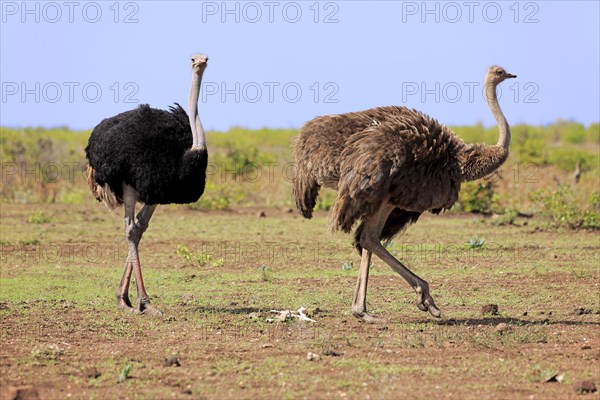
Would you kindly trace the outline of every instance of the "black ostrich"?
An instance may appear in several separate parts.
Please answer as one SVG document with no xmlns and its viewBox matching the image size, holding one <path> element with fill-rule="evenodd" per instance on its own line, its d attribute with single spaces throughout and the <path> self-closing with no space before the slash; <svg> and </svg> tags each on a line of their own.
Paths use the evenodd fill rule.
<svg viewBox="0 0 600 400">
<path fill-rule="evenodd" d="M 142 105 L 137 108 L 103 120 L 93 130 L 86 149 L 86 156 L 89 162 L 87 172 L 89 185 L 96 199 L 103 202 L 111 209 L 124 205 L 125 231 L 129 249 L 124 271 L 116 295 L 119 307 L 128 310 L 162 316 L 161 311 L 151 305 L 143 283 L 138 251 L 138 245 L 158 204 L 189 203 L 197 201 L 204 191 L 208 155 L 205 145 L 205 134 L 198 115 L 197 107 L 201 81 L 208 59 L 206 55 L 198 54 L 191 57 L 193 74 L 188 106 L 189 116 L 178 103 L 167 111 L 151 108 L 147 105 Z M 133 308 L 128 295 L 128 290 L 132 273 L 134 272 L 138 296 L 137 308 Z M 136 202 L 144 204 L 134 219 Z"/>
</svg>

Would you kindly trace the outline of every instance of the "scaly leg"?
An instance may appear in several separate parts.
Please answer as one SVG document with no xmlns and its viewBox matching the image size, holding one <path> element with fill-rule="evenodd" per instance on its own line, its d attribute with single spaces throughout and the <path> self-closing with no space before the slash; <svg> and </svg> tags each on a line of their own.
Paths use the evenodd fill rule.
<svg viewBox="0 0 600 400">
<path fill-rule="evenodd" d="M 145 289 L 141 270 L 141 266 L 139 257 L 138 246 L 143 234 L 146 230 L 150 220 L 157 205 L 144 205 L 137 215 L 137 220 L 133 229 L 133 240 L 129 241 L 130 253 L 132 256 L 131 261 L 133 265 L 133 271 L 135 275 L 136 286 L 138 295 L 137 302 L 137 309 L 138 311 L 153 315 L 161 316 L 162 312 L 157 308 L 150 304 L 150 299 Z"/>
<path fill-rule="evenodd" d="M 126 238 L 128 242 L 128 255 L 125 264 L 124 272 L 117 290 L 116 296 L 119 307 L 132 311 L 143 312 L 155 315 L 162 315 L 161 311 L 150 305 L 150 300 L 144 287 L 139 258 L 138 246 L 141 239 L 148 226 L 150 220 L 157 205 L 144 205 L 137 215 L 137 221 L 134 221 L 135 207 L 137 199 L 137 195 L 134 189 L 125 185 L 123 199 L 125 214 L 124 218 Z M 138 293 L 137 308 L 133 308 L 128 296 L 128 291 L 132 273 L 135 273 L 136 288 Z"/>
<path fill-rule="evenodd" d="M 379 240 L 383 227 L 389 215 L 395 207 L 385 202 L 376 213 L 364 220 L 364 228 L 360 240 L 361 246 L 376 255 L 381 259 L 410 284 L 417 294 L 417 307 L 423 311 L 428 311 L 433 316 L 437 318 L 444 318 L 443 313 L 437 308 L 432 297 L 430 296 L 428 283 L 412 272 L 386 250 Z M 366 288 L 365 288 L 363 301 L 366 303 Z"/>
<path fill-rule="evenodd" d="M 119 307 L 130 311 L 134 311 L 128 295 L 129 287 L 133 268 L 133 264 L 131 261 L 131 248 L 126 259 L 123 275 L 116 292 L 117 303 Z M 126 236 L 129 242 L 129 232 L 133 221 L 135 210 L 135 197 L 125 196 L 124 199 L 124 220 Z"/>
<path fill-rule="evenodd" d="M 382 320 L 367 313 L 366 300 L 368 281 L 369 269 L 371 262 L 371 252 L 363 248 L 361 258 L 361 263 L 354 295 L 352 306 L 352 314 L 356 317 L 370 323 L 375 322 L 381 322 Z"/>
</svg>

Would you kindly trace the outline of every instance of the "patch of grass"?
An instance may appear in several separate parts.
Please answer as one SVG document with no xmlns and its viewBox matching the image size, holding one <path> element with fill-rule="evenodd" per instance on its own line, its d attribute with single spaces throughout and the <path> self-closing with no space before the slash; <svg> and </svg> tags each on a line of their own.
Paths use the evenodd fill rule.
<svg viewBox="0 0 600 400">
<path fill-rule="evenodd" d="M 35 224 L 44 224 L 48 223 L 52 221 L 52 218 L 44 213 L 42 210 L 36 209 L 33 213 L 28 216 L 27 221 L 28 223 Z"/>
<path fill-rule="evenodd" d="M 261 275 L 261 280 L 264 282 L 272 282 L 273 276 L 272 277 L 272 272 L 273 272 L 271 268 L 265 265 L 261 265 L 259 268 Z"/>
<path fill-rule="evenodd" d="M 37 346 L 33 349 L 31 354 L 36 360 L 45 361 L 57 361 L 64 352 L 65 351 L 56 344 L 48 344 L 46 345 L 41 345 Z"/>
<path fill-rule="evenodd" d="M 118 379 L 118 383 L 122 383 L 130 377 L 130 374 L 133 368 L 133 367 L 131 364 L 127 363 L 122 369 L 119 375 Z"/>
<path fill-rule="evenodd" d="M 197 254 L 192 252 L 188 247 L 182 244 L 178 244 L 176 250 L 176 254 L 182 258 L 188 265 L 193 265 L 197 264 L 202 267 L 210 264 L 213 259 L 211 255 L 202 253 Z M 213 267 L 219 267 L 223 266 L 224 262 L 224 258 L 218 258 L 213 261 L 212 264 Z"/>
<path fill-rule="evenodd" d="M 476 235 L 469 239 L 469 241 L 467 243 L 469 248 L 472 249 L 476 249 L 481 248 L 483 247 L 485 243 L 485 239 Z"/>
</svg>

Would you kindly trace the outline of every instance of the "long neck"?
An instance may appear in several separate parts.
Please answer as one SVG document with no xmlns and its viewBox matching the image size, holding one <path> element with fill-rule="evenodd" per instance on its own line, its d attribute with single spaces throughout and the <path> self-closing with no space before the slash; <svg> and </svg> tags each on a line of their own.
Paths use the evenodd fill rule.
<svg viewBox="0 0 600 400">
<path fill-rule="evenodd" d="M 198 72 L 194 70 L 192 77 L 192 82 L 188 102 L 188 112 L 190 124 L 192 132 L 192 148 L 205 148 L 205 133 L 199 118 L 198 111 L 198 101 L 203 71 Z"/>
<path fill-rule="evenodd" d="M 496 90 L 496 84 L 492 84 L 485 81 L 485 96 L 489 107 L 497 122 L 499 131 L 499 138 L 497 144 L 493 146 L 476 144 L 472 145 L 465 145 L 464 149 L 461 156 L 462 177 L 464 181 L 473 181 L 484 177 L 495 171 L 504 163 L 508 156 L 508 150 L 511 138 L 510 128 L 502 112 L 498 102 Z"/>
<path fill-rule="evenodd" d="M 499 131 L 499 138 L 496 146 L 504 149 L 508 151 L 511 139 L 511 134 L 509 125 L 503 114 L 498 102 L 496 88 L 496 84 L 485 83 L 485 96 L 489 107 L 497 123 Z"/>
</svg>

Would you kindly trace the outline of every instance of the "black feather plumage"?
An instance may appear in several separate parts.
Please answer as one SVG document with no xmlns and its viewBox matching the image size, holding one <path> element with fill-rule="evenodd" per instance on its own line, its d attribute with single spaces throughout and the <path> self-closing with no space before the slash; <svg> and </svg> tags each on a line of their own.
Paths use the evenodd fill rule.
<svg viewBox="0 0 600 400">
<path fill-rule="evenodd" d="M 101 186 L 108 184 L 118 202 L 122 204 L 123 184 L 131 185 L 138 193 L 140 202 L 151 205 L 157 204 L 188 203 L 197 201 L 204 191 L 208 157 L 206 149 L 192 149 L 192 133 L 187 113 L 177 102 L 168 111 L 152 108 L 147 105 L 141 105 L 137 108 L 103 120 L 93 130 L 86 148 L 86 156 L 95 173 L 94 178 L 96 183 Z"/>
</svg>

